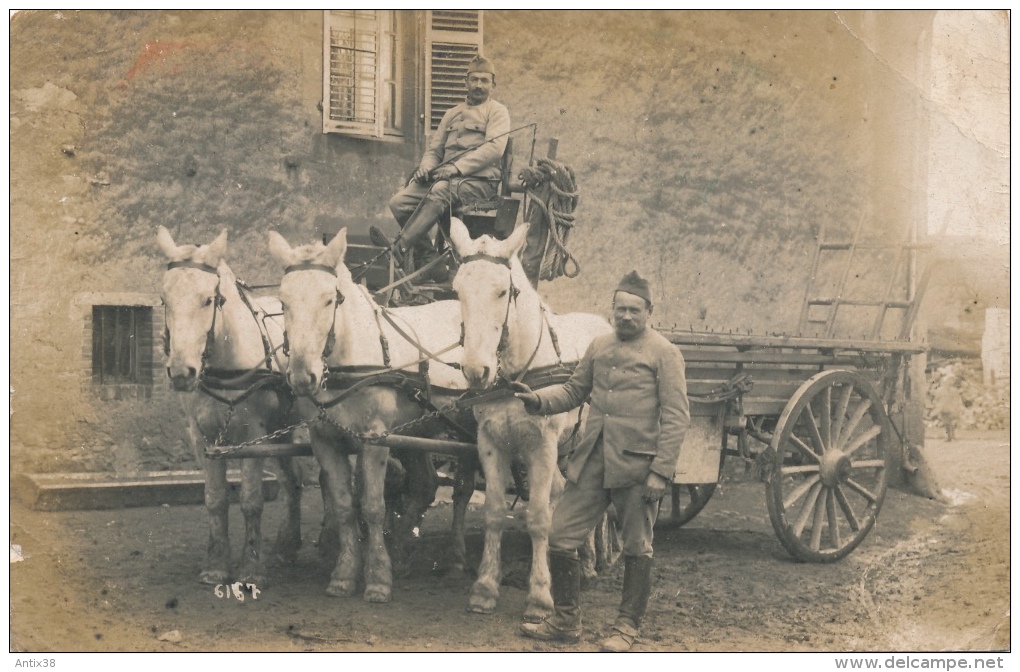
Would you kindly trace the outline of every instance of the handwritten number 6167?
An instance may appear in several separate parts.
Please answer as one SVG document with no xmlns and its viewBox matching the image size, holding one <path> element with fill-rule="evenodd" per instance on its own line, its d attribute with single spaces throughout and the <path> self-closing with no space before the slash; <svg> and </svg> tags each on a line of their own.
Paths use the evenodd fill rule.
<svg viewBox="0 0 1020 672">
<path fill-rule="evenodd" d="M 232 584 L 217 584 L 214 589 L 214 594 L 217 598 L 226 599 L 234 598 L 241 602 L 245 602 L 245 588 L 251 592 L 253 600 L 258 599 L 258 596 L 261 592 L 254 583 L 248 583 L 236 582 Z"/>
</svg>

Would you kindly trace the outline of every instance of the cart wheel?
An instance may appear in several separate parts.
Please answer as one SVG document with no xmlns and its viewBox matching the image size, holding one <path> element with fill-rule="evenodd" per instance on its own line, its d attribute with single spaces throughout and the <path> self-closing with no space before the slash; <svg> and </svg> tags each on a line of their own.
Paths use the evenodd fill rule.
<svg viewBox="0 0 1020 672">
<path fill-rule="evenodd" d="M 660 529 L 668 529 L 679 528 L 692 520 L 707 504 L 716 487 L 716 482 L 706 484 L 673 484 L 671 493 L 669 515 L 664 515 L 660 504 L 660 514 L 656 522 L 656 527 Z"/>
<path fill-rule="evenodd" d="M 784 547 L 800 561 L 831 562 L 845 557 L 861 542 L 874 525 L 887 489 L 888 420 L 880 397 L 868 381 L 853 371 L 835 369 L 821 372 L 804 383 L 788 402 L 776 426 L 770 448 L 775 454 L 766 482 L 767 505 L 773 526 Z"/>
</svg>

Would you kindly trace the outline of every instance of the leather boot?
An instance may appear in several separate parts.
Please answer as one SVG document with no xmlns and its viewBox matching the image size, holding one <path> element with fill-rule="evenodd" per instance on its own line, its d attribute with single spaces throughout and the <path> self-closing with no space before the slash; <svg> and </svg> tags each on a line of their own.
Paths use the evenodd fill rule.
<svg viewBox="0 0 1020 672">
<path fill-rule="evenodd" d="M 552 551 L 549 556 L 550 562 L 551 586 L 555 612 L 540 623 L 523 623 L 520 627 L 520 631 L 524 636 L 545 641 L 557 641 L 575 643 L 580 640 L 582 627 L 579 604 L 581 570 L 580 561 L 576 551 L 565 553 Z"/>
<path fill-rule="evenodd" d="M 638 630 L 646 609 L 650 594 L 651 580 L 652 558 L 647 556 L 625 556 L 625 563 L 623 593 L 618 615 L 611 634 L 600 643 L 600 649 L 605 652 L 624 652 L 630 650 L 638 637 Z"/>
<path fill-rule="evenodd" d="M 448 208 L 447 203 L 429 199 L 425 199 L 417 210 L 402 226 L 402 230 L 399 237 L 399 243 L 402 253 L 413 248 L 418 252 L 420 244 L 429 241 L 428 233 Z M 431 247 L 431 243 L 427 244 Z"/>
</svg>

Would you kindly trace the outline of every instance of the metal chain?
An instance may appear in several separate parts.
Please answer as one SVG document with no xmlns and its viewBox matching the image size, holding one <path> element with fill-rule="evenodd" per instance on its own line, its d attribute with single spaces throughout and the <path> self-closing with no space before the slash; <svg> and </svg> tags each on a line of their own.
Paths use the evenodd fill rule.
<svg viewBox="0 0 1020 672">
<path fill-rule="evenodd" d="M 228 450 L 220 447 L 223 438 L 219 437 L 215 445 L 205 451 L 206 456 L 211 457 L 228 457 L 238 451 L 246 447 L 279 438 L 288 434 L 295 430 L 307 427 L 319 420 L 319 416 L 314 419 L 302 421 L 293 425 L 284 427 L 266 435 L 232 446 Z"/>
</svg>

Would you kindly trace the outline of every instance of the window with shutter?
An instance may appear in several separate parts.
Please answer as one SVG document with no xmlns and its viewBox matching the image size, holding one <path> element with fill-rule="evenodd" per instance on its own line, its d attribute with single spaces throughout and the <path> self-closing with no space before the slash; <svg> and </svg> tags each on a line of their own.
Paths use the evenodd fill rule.
<svg viewBox="0 0 1020 672">
<path fill-rule="evenodd" d="M 444 113 L 465 98 L 465 72 L 467 63 L 479 52 L 482 42 L 482 11 L 478 10 L 324 10 L 323 71 L 323 132 L 418 141 L 437 127 Z M 411 120 L 420 118 L 425 121 L 417 127 Z"/>
<path fill-rule="evenodd" d="M 480 50 L 482 43 L 482 10 L 431 10 L 427 12 L 425 38 L 426 89 L 427 133 L 436 129 L 446 111 L 465 99 L 465 67 Z"/>
<path fill-rule="evenodd" d="M 394 78 L 394 29 L 393 12 L 386 10 L 327 10 L 324 14 L 324 55 L 323 132 L 339 132 L 382 137 L 388 122 L 392 122 L 395 109 L 395 93 L 391 85 Z"/>
</svg>

